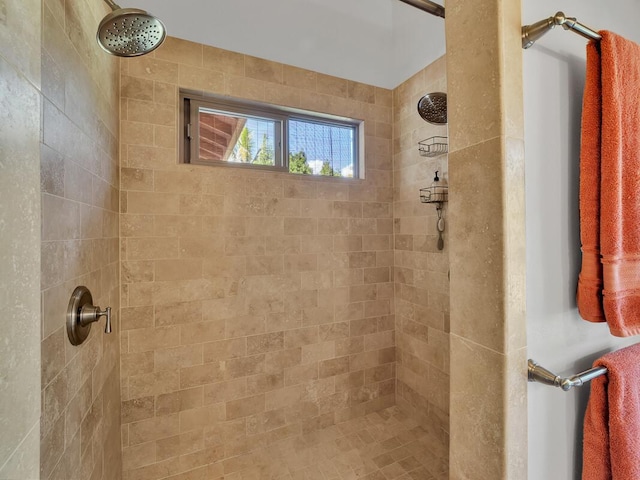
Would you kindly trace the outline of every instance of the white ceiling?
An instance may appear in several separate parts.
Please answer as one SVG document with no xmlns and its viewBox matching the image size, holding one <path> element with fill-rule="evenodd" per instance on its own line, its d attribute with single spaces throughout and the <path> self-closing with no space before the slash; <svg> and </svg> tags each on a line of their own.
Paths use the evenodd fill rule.
<svg viewBox="0 0 640 480">
<path fill-rule="evenodd" d="M 393 88 L 445 53 L 444 20 L 396 0 L 132 0 L 121 6 L 141 8 L 157 16 L 166 24 L 169 35 L 189 40 L 386 88 Z"/>
</svg>

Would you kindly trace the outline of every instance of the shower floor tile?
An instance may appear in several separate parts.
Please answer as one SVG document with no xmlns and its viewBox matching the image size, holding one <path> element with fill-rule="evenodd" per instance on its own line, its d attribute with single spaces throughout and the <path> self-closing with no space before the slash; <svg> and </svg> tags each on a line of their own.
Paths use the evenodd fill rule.
<svg viewBox="0 0 640 480">
<path fill-rule="evenodd" d="M 428 455 L 427 432 L 395 406 L 385 410 L 319 430 L 287 439 L 273 445 L 233 459 L 235 465 L 243 465 L 242 469 L 214 478 L 218 480 L 425 480 L 437 480 L 428 467 L 434 457 Z"/>
</svg>

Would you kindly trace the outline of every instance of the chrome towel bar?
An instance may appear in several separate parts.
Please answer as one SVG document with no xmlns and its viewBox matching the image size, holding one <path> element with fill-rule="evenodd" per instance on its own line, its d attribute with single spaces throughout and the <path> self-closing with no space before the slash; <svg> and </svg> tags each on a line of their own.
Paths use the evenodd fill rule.
<svg viewBox="0 0 640 480">
<path fill-rule="evenodd" d="M 607 373 L 607 367 L 596 367 L 566 378 L 558 376 L 541 366 L 533 360 L 529 358 L 528 363 L 528 381 L 541 383 L 552 386 L 558 387 L 565 391 L 569 390 L 573 387 L 581 386 L 585 383 L 597 377 Z"/>
</svg>

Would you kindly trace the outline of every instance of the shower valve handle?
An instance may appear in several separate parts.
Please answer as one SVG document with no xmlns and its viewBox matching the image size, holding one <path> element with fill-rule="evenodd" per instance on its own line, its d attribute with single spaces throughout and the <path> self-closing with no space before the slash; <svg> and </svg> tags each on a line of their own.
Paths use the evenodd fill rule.
<svg viewBox="0 0 640 480">
<path fill-rule="evenodd" d="M 81 308 L 80 315 L 80 324 L 84 327 L 94 322 L 97 322 L 102 316 L 106 316 L 105 333 L 112 333 L 111 320 L 111 307 L 107 307 L 104 311 L 99 309 L 101 307 L 90 305 L 85 305 Z"/>
</svg>

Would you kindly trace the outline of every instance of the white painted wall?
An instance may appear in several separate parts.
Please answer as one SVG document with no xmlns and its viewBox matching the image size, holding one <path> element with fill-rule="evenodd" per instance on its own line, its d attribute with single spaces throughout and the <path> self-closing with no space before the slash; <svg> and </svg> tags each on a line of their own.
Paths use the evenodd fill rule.
<svg viewBox="0 0 640 480">
<path fill-rule="evenodd" d="M 421 11 L 397 0 L 391 0 L 393 8 L 393 25 L 392 29 L 393 45 L 392 56 L 389 67 L 393 69 L 394 74 L 391 80 L 394 88 L 445 54 L 445 37 L 444 20 Z M 445 1 L 437 0 L 434 2 L 445 5 Z"/>
<path fill-rule="evenodd" d="M 131 0 L 119 3 L 124 7 L 135 7 L 147 10 L 165 21 L 169 35 L 189 40 L 386 88 L 393 88 L 444 54 L 444 21 L 396 0 L 193 0 L 178 2 L 174 0 Z"/>
<path fill-rule="evenodd" d="M 549 33 L 532 48 L 524 52 L 524 101 L 525 111 L 527 234 L 527 312 L 529 356 L 556 373 L 567 375 L 590 368 L 592 361 L 607 351 L 640 341 L 637 337 L 623 340 L 611 336 L 606 325 L 589 323 L 579 318 L 575 303 L 575 291 L 581 260 L 578 215 L 578 184 L 581 106 L 585 72 L 585 40 L 580 36 L 558 29 Z M 581 478 L 582 450 L 582 423 L 590 389 L 584 388 L 565 392 L 538 384 L 529 384 L 529 480 L 576 480 Z M 592 28 L 610 30 L 640 43 L 640 0 L 619 0 L 612 2 L 597 0 L 523 0 L 523 24 L 529 24 L 550 16 L 560 9 Z"/>
</svg>

